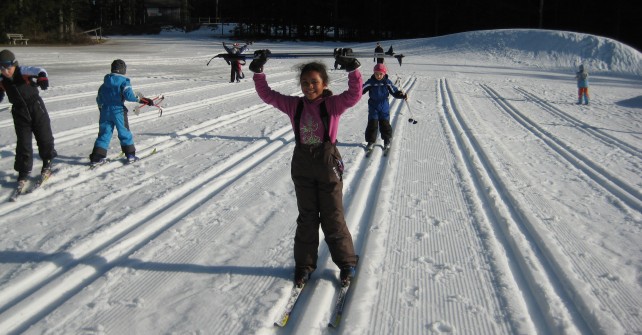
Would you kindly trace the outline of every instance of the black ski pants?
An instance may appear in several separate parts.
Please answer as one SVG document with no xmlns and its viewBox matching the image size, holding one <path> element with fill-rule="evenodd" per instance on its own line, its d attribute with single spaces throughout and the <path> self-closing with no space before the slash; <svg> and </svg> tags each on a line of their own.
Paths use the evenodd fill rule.
<svg viewBox="0 0 642 335">
<path fill-rule="evenodd" d="M 17 139 L 16 152 L 14 167 L 17 172 L 27 173 L 31 172 L 33 167 L 33 157 L 32 134 L 35 137 L 38 148 L 39 155 L 42 160 L 50 160 L 56 157 L 57 153 L 54 148 L 54 139 L 51 127 L 49 115 L 41 98 L 39 96 L 27 101 L 27 105 L 13 105 L 11 110 L 14 122 L 14 126 Z"/>
<path fill-rule="evenodd" d="M 377 136 L 377 132 L 380 131 L 381 133 L 381 138 L 385 141 L 389 141 L 392 137 L 392 129 L 389 119 L 375 120 L 370 120 L 369 118 L 365 133 L 365 139 L 367 143 L 372 143 L 376 142 Z"/>
<path fill-rule="evenodd" d="M 317 266 L 319 239 L 319 227 L 321 227 L 333 261 L 340 268 L 347 266 L 356 266 L 356 257 L 352 238 L 345 221 L 344 214 L 342 188 L 343 163 L 339 152 L 335 145 L 329 142 L 313 146 L 297 144 L 293 154 L 291 172 L 296 194 L 299 214 L 297 220 L 297 226 L 294 244 L 294 257 L 297 268 L 306 268 L 311 272 L 315 270 Z"/>
</svg>

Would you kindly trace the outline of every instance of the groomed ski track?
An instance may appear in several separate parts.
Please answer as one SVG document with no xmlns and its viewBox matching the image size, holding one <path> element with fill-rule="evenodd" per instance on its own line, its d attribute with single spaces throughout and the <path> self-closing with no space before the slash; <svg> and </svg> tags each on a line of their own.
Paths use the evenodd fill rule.
<svg viewBox="0 0 642 335">
<path fill-rule="evenodd" d="M 168 102 L 161 119 L 153 110 L 129 118 L 141 157 L 156 149 L 158 153 L 130 166 L 117 160 L 90 171 L 85 162 L 97 131 L 97 111 L 92 103 L 102 71 L 94 71 L 99 61 L 80 63 L 100 75 L 95 79 L 75 74 L 43 96 L 52 117 L 60 159 L 56 174 L 41 191 L 21 197 L 17 203 L 0 202 L 1 232 L 8 239 L 0 253 L 0 329 L 7 333 L 98 334 L 150 333 L 150 329 L 170 333 L 237 334 L 441 334 L 627 334 L 642 330 L 642 320 L 635 313 L 642 305 L 640 290 L 617 279 L 617 265 L 592 254 L 592 241 L 577 237 L 582 229 L 566 224 L 578 213 L 550 213 L 552 201 L 587 207 L 604 200 L 611 209 L 603 214 L 625 232 L 642 210 L 639 182 L 640 149 L 627 138 L 588 124 L 572 112 L 578 107 L 553 105 L 534 88 L 490 80 L 468 81 L 436 69 L 437 75 L 417 72 L 418 67 L 396 68 L 418 125 L 409 123 L 407 106 L 400 100 L 390 100 L 394 140 L 389 157 L 382 156 L 381 141 L 368 159 L 363 150 L 367 97 L 342 117 L 338 144 L 345 163 L 344 194 L 345 216 L 362 260 L 339 330 L 326 328 L 337 290 L 338 272 L 321 237 L 318 266 L 284 330 L 272 326 L 291 288 L 296 205 L 289 172 L 293 137 L 288 118 L 256 98 L 249 69 L 242 84 L 223 83 L 230 73 L 224 63 L 206 69 L 223 74 L 203 82 L 170 71 L 175 61 L 202 62 L 210 57 L 189 58 L 142 58 L 131 61 L 130 71 L 163 67 L 169 74 L 131 79 L 145 94 L 164 93 Z M 276 91 L 300 95 L 289 61 L 269 61 L 268 82 Z M 0 136 L 1 171 L 11 171 L 13 145 L 6 135 Z M 574 189 L 546 191 L 549 174 L 561 175 Z M 345 72 L 331 72 L 331 87 L 336 94 L 346 89 Z M 620 167 L 602 166 L 599 151 L 623 157 Z M 52 72 L 70 70 L 63 62 L 51 62 Z M 580 197 L 586 188 L 604 197 L 589 199 Z M 83 212 L 68 211 L 63 204 L 82 204 Z M 12 120 L 0 119 L 0 129 L 10 132 Z M 114 136 L 109 156 L 118 155 L 118 141 Z M 370 62 L 364 62 L 364 80 L 370 76 Z M 529 150 L 517 153 L 512 145 L 528 145 Z M 8 197 L 11 187 L 3 187 L 1 197 Z M 545 169 L 543 163 L 557 167 L 554 172 Z M 183 315 L 177 321 L 164 315 Z M 593 152 L 582 144 L 590 141 Z M 501 128 L 489 120 L 501 120 Z"/>
</svg>

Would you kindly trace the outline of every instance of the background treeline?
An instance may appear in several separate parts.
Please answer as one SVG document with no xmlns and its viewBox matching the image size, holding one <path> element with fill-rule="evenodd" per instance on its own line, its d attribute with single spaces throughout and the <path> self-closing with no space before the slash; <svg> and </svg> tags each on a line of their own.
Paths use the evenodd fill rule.
<svg viewBox="0 0 642 335">
<path fill-rule="evenodd" d="M 250 0 L 2 0 L 0 11 L 0 32 L 20 32 L 33 38 L 64 41 L 73 39 L 74 33 L 102 26 L 104 33 L 135 33 L 159 31 L 162 23 L 148 17 L 145 8 L 158 5 L 179 7 L 181 14 L 170 23 L 185 29 L 195 29 L 200 19 L 208 17 L 213 21 L 243 23 L 237 37 L 246 39 L 273 38 L 367 40 L 428 37 L 473 30 L 511 28 L 536 28 L 577 31 L 614 38 L 642 50 L 642 40 L 639 36 L 639 27 L 642 16 L 642 1 L 613 0 L 609 1 L 584 0 L 398 0 Z"/>
</svg>

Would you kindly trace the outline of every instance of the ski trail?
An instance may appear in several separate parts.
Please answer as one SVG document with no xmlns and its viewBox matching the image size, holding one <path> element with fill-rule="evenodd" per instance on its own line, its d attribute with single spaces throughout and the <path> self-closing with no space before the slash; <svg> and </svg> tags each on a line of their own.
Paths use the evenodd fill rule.
<svg viewBox="0 0 642 335">
<path fill-rule="evenodd" d="M 444 79 L 440 81 L 440 93 L 443 97 L 446 117 L 453 133 L 457 138 L 458 145 L 477 196 L 490 225 L 489 230 L 510 254 L 509 265 L 524 300 L 527 304 L 531 318 L 539 314 L 549 328 L 545 332 L 558 334 L 579 333 L 586 327 L 581 323 L 577 323 L 577 313 L 572 308 L 569 312 L 563 293 L 558 286 L 559 280 L 550 268 L 540 250 L 531 246 L 529 241 L 536 239 L 527 229 L 530 219 L 511 196 L 505 184 L 475 137 L 472 129 L 465 121 L 462 108 L 457 101 L 448 81 Z"/>
<path fill-rule="evenodd" d="M 637 147 L 617 138 L 598 128 L 589 125 L 577 118 L 562 110 L 533 93 L 530 92 L 524 88 L 516 87 L 515 90 L 522 94 L 527 99 L 540 106 L 545 110 L 552 114 L 557 116 L 568 122 L 582 131 L 597 139 L 605 144 L 619 149 L 637 158 L 642 158 L 642 148 Z"/>
<path fill-rule="evenodd" d="M 42 262 L 27 274 L 17 277 L 0 292 L 0 330 L 17 331 L 45 315 L 141 247 L 184 217 L 273 154 L 285 146 L 292 140 L 291 127 L 287 126 L 273 133 L 269 139 L 259 140 L 223 163 L 218 165 L 194 179 L 170 191 L 167 195 L 148 204 L 131 215 L 93 235 L 89 236 L 51 257 L 49 261 Z"/>
<path fill-rule="evenodd" d="M 523 207 L 532 209 L 535 213 L 521 212 L 525 228 L 532 236 L 529 240 L 534 241 L 545 256 L 555 274 L 556 279 L 567 293 L 570 301 L 567 305 L 574 304 L 577 312 L 595 333 L 604 334 L 622 333 L 640 328 L 642 320 L 630 311 L 642 305 L 642 301 L 635 292 L 634 288 L 629 287 L 609 274 L 618 272 L 613 266 L 597 258 L 584 255 L 590 255 L 592 246 L 577 238 L 576 233 L 563 224 L 542 225 L 537 217 L 546 217 L 546 204 L 532 196 L 525 194 L 523 201 L 530 202 Z M 511 106 L 510 110 L 502 103 L 498 103 L 498 108 L 507 113 L 520 125 L 537 137 L 540 137 L 540 127 Z M 551 134 L 545 133 L 551 139 L 543 142 L 563 159 L 568 161 L 570 155 L 562 150 L 558 145 L 560 141 Z M 486 90 L 490 89 L 489 97 L 495 101 L 506 101 L 493 90 L 484 85 Z M 549 235 L 554 236 L 560 247 L 543 242 L 550 239 Z M 581 288 L 586 285 L 592 286 L 591 295 Z M 581 161 L 590 166 L 594 163 L 582 156 Z M 588 173 L 592 180 L 601 185 L 600 180 L 595 180 L 592 173 Z M 511 201 L 519 203 L 515 195 Z M 580 168 L 579 171 L 586 173 L 585 169 Z M 602 295 L 598 292 L 610 292 Z M 599 311 L 594 307 L 599 305 Z M 552 234 L 546 230 L 552 230 Z M 619 324 L 613 321 L 618 320 Z"/>
<path fill-rule="evenodd" d="M 616 197 L 636 211 L 642 213 L 642 192 L 636 185 L 630 185 L 625 181 L 618 177 L 612 174 L 584 155 L 575 150 L 558 138 L 534 122 L 524 114 L 503 98 L 494 90 L 487 85 L 482 84 L 481 87 L 500 107 L 514 119 L 533 134 L 541 139 L 553 150 L 563 157 L 571 164 L 582 171 L 597 183 L 607 190 Z"/>
<path fill-rule="evenodd" d="M 79 166 L 74 166 L 60 170 L 55 179 L 36 195 L 27 195 L 21 198 L 19 202 L 0 204 L 0 215 L 4 215 L 26 206 L 30 203 L 47 197 L 54 193 L 62 192 L 72 186 L 81 184 L 90 179 L 95 178 L 96 174 L 104 174 L 123 166 L 122 162 L 118 161 L 113 161 L 103 165 L 94 171 L 88 171 L 88 166 L 83 165 Z M 147 156 L 151 151 L 155 149 L 160 153 L 167 149 L 179 145 L 185 141 L 187 135 L 194 136 L 198 136 L 240 121 L 269 109 L 268 105 L 260 104 L 236 112 L 231 114 L 226 114 L 222 116 L 182 130 L 162 140 L 157 137 L 149 143 L 142 143 L 138 144 L 140 156 Z M 70 176 L 65 179 L 59 178 L 63 175 Z"/>
</svg>

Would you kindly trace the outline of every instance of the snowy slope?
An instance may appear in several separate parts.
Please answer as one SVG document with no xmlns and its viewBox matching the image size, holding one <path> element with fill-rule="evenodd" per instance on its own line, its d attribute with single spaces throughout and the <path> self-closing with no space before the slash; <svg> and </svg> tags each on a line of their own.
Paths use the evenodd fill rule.
<svg viewBox="0 0 642 335">
<path fill-rule="evenodd" d="M 394 137 L 391 155 L 384 158 L 379 147 L 369 159 L 363 154 L 367 97 L 342 117 L 338 146 L 345 161 L 344 192 L 346 218 L 361 257 L 358 275 L 339 334 L 636 334 L 642 332 L 642 95 L 642 55 L 632 48 L 602 37 L 557 31 L 501 30 L 466 33 L 428 39 L 382 41 L 405 55 L 403 67 L 389 62 L 389 76 L 410 94 L 409 104 L 391 100 Z M 185 35 L 169 34 L 152 37 L 114 37 L 102 45 L 86 47 L 13 47 L 21 64 L 43 66 L 49 71 L 51 88 L 41 94 L 50 113 L 59 156 L 54 176 L 43 190 L 0 205 L 0 333 L 41 334 L 329 334 L 327 326 L 337 286 L 338 269 L 331 261 L 324 242 L 320 247 L 319 264 L 285 329 L 272 326 L 289 293 L 293 271 L 292 247 L 297 211 L 290 173 L 293 134 L 286 116 L 260 101 L 254 90 L 249 70 L 241 84 L 229 84 L 229 68 L 223 60 L 206 61 L 223 50 L 215 37 L 199 32 Z M 158 152 L 130 166 L 116 160 L 93 171 L 86 166 L 97 132 L 96 91 L 113 58 L 125 59 L 134 88 L 147 95 L 166 94 L 163 116 L 149 109 L 129 119 L 140 157 Z M 0 197 L 8 199 L 15 184 L 13 123 L 6 100 L 0 107 Z M 265 70 L 271 87 L 286 94 L 300 94 L 292 59 L 269 59 Z M 373 50 L 374 44 L 260 43 L 251 46 L 279 52 L 321 52 L 347 46 L 359 51 Z M 574 73 L 580 61 L 591 71 L 591 105 L 576 105 Z M 330 88 L 338 93 L 347 88 L 346 72 L 332 71 Z M 364 78 L 371 76 L 372 59 L 361 59 Z M 110 155 L 116 159 L 120 147 L 114 135 Z"/>
</svg>

